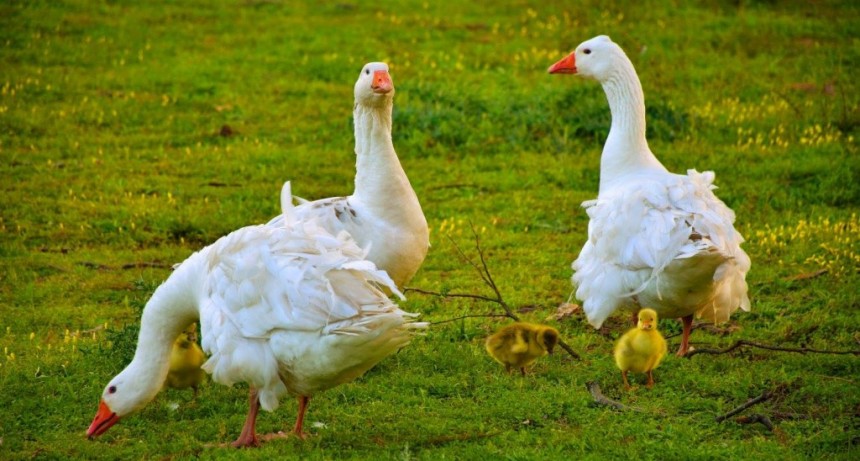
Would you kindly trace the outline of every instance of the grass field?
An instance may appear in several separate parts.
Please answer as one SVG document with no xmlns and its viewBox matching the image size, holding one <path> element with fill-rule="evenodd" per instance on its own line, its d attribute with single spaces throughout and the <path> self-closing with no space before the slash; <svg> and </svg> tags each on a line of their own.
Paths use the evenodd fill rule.
<svg viewBox="0 0 860 461">
<path fill-rule="evenodd" d="M 0 3 L 0 391 L 0 459 L 157 459 L 282 457 L 300 459 L 858 459 L 860 453 L 860 356 L 803 354 L 744 348 L 729 354 L 667 359 L 656 373 L 657 387 L 626 392 L 611 357 L 613 342 L 628 325 L 620 316 L 596 332 L 579 313 L 559 321 L 546 320 L 570 295 L 570 267 L 586 237 L 587 216 L 578 204 L 596 196 L 600 153 L 609 124 L 609 109 L 598 83 L 546 74 L 546 68 L 587 38 L 606 33 L 626 49 L 644 82 L 651 148 L 671 171 L 715 170 L 719 195 L 734 211 L 754 266 L 748 277 L 753 307 L 715 330 L 697 329 L 691 338 L 695 347 L 724 347 L 739 339 L 789 347 L 860 350 L 860 159 L 857 142 L 860 119 L 860 5 L 851 1 L 630 1 L 371 2 L 209 1 L 158 2 L 14 1 Z M 132 358 L 141 308 L 174 264 L 233 229 L 266 221 L 277 213 L 280 185 L 292 179 L 294 194 L 308 198 L 350 194 L 353 179 L 352 86 L 365 61 L 388 61 L 396 88 L 393 140 L 431 226 L 431 253 L 411 285 L 428 290 L 490 294 L 475 271 L 458 257 L 452 241 L 474 256 L 473 222 L 504 298 L 525 319 L 553 324 L 583 360 L 562 353 L 540 360 L 528 377 L 509 376 L 483 352 L 483 338 L 508 321 L 482 317 L 442 323 L 358 380 L 315 397 L 308 413 L 310 440 L 276 440 L 251 453 L 213 446 L 236 438 L 246 414 L 246 387 L 208 384 L 195 401 L 189 392 L 170 390 L 93 442 L 84 438 L 104 385 Z M 401 305 L 431 321 L 501 311 L 496 304 L 413 295 Z M 768 415 L 776 428 L 714 418 L 770 389 L 775 397 L 742 413 Z M 289 398 L 277 412 L 260 415 L 259 432 L 291 428 L 297 405 Z M 584 384 L 597 379 L 608 397 L 642 410 L 626 413 L 595 405 Z M 680 331 L 678 321 L 660 321 L 667 336 Z"/>
</svg>

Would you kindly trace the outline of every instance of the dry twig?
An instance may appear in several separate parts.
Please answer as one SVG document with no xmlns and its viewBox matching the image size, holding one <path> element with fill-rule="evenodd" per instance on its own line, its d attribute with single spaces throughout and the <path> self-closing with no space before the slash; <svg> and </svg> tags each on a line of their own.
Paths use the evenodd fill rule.
<svg viewBox="0 0 860 461">
<path fill-rule="evenodd" d="M 482 280 L 493 292 L 495 296 L 489 296 L 466 293 L 443 293 L 430 291 L 417 288 L 406 287 L 401 291 L 451 298 L 467 298 L 490 302 L 497 304 L 504 310 L 504 314 L 491 314 L 464 316 L 454 319 L 440 321 L 432 323 L 444 323 L 470 317 L 506 317 L 516 321 L 520 321 L 519 317 L 515 314 L 513 309 L 504 301 L 503 297 L 490 272 L 487 264 L 483 249 L 480 244 L 480 238 L 471 221 L 470 226 L 475 240 L 475 244 L 480 261 L 480 265 L 467 255 L 449 234 L 448 238 L 461 258 L 475 269 L 479 274 Z M 559 339 L 558 345 L 574 358 L 581 361 L 581 358 L 572 348 L 563 341 Z"/>
<path fill-rule="evenodd" d="M 798 281 L 816 278 L 823 275 L 828 273 L 828 269 L 821 269 L 812 272 L 799 274 L 792 276 L 786 277 L 782 280 L 789 281 Z"/>
<path fill-rule="evenodd" d="M 738 417 L 735 421 L 741 424 L 746 424 L 761 423 L 770 431 L 774 431 L 774 426 L 772 422 L 768 417 L 760 413 L 756 413 L 751 415 Z"/>
<path fill-rule="evenodd" d="M 766 401 L 773 397 L 775 393 L 772 391 L 765 391 L 759 396 L 755 398 L 749 400 L 745 403 L 723 415 L 717 416 L 715 419 L 717 423 L 721 422 L 753 406 Z"/>
<path fill-rule="evenodd" d="M 431 325 L 435 325 L 440 324 L 452 322 L 463 319 L 468 318 L 481 318 L 504 317 L 508 316 L 505 314 L 498 314 L 489 313 L 485 314 L 476 314 L 466 315 L 450 319 L 442 320 L 440 321 L 430 322 Z"/>
<path fill-rule="evenodd" d="M 816 353 L 842 355 L 860 355 L 860 350 L 838 351 L 814 349 L 805 347 L 795 348 L 782 347 L 758 343 L 746 340 L 739 340 L 725 349 L 695 349 L 688 352 L 684 357 L 688 359 L 698 354 L 725 354 L 741 347 L 746 346 L 776 351 L 803 353 Z"/>
<path fill-rule="evenodd" d="M 590 381 L 586 383 L 586 387 L 591 394 L 596 404 L 606 406 L 619 410 L 626 411 L 626 410 L 641 411 L 640 410 L 627 406 L 614 400 L 608 398 L 602 393 L 599 382 L 595 381 Z"/>
</svg>

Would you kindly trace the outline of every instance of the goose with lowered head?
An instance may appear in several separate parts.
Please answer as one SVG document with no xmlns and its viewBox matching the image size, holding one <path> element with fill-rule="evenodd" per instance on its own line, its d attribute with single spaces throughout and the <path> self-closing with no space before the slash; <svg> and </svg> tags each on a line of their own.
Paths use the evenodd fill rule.
<svg viewBox="0 0 860 461">
<path fill-rule="evenodd" d="M 295 219 L 289 183 L 285 184 L 281 197 L 284 215 L 280 225 L 247 226 L 226 236 L 186 259 L 153 294 L 143 311 L 137 348 L 132 362 L 105 386 L 97 413 L 86 434 L 91 438 L 101 435 L 123 417 L 145 406 L 159 392 L 169 371 L 172 344 L 184 327 L 193 321 L 200 320 L 203 349 L 210 357 L 202 366 L 216 382 L 227 385 L 242 381 L 251 387 L 250 409 L 242 431 L 233 445 L 240 448 L 260 444 L 254 428 L 259 407 L 272 412 L 286 393 L 298 396 L 299 408 L 293 433 L 304 439 L 303 419 L 310 397 L 318 392 L 353 380 L 409 342 L 412 331 L 427 325 L 411 321 L 414 315 L 401 311 L 379 288 L 384 287 L 402 297 L 390 277 L 365 258 L 365 253 L 346 232 L 331 234 L 315 219 Z"/>
<path fill-rule="evenodd" d="M 552 74 L 575 74 L 596 80 L 602 84 L 610 107 L 612 123 L 601 157 L 599 191 L 597 199 L 583 203 L 589 217 L 588 238 L 573 266 L 572 280 L 589 322 L 598 329 L 606 318 L 618 309 L 632 310 L 634 314 L 643 306 L 650 306 L 663 318 L 683 318 L 683 334 L 678 355 L 686 354 L 694 315 L 715 322 L 724 322 L 738 308 L 748 311 L 750 307 L 745 277 L 750 267 L 750 259 L 740 246 L 744 240 L 734 227 L 735 213 L 713 194 L 714 172 L 690 170 L 685 174 L 672 174 L 655 157 L 647 144 L 644 96 L 636 71 L 624 51 L 607 36 L 598 36 L 582 43 L 572 53 L 549 68 Z"/>
<path fill-rule="evenodd" d="M 381 62 L 371 62 L 363 67 L 354 86 L 354 129 L 356 164 L 355 188 L 352 196 L 336 197 L 301 203 L 294 211 L 298 220 L 317 218 L 322 226 L 334 233 L 346 231 L 363 247 L 369 249 L 368 259 L 387 272 L 397 286 L 402 286 L 410 280 L 421 266 L 429 248 L 429 233 L 427 223 L 416 195 L 400 163 L 392 141 L 392 121 L 393 99 L 395 91 L 388 65 Z M 269 225 L 278 225 L 283 218 L 279 216 L 270 221 Z"/>
</svg>

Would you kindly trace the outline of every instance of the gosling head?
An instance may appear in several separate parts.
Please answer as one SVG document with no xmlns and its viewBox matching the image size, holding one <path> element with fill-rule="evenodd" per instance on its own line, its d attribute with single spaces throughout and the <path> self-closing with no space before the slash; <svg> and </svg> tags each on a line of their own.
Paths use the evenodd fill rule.
<svg viewBox="0 0 860 461">
<path fill-rule="evenodd" d="M 549 327 L 545 327 L 539 331 L 537 337 L 538 341 L 541 345 L 548 353 L 548 354 L 552 354 L 555 347 L 559 340 L 559 334 L 557 330 L 553 328 Z"/>
<path fill-rule="evenodd" d="M 657 329 L 658 317 L 656 311 L 647 308 L 639 311 L 638 315 L 638 319 L 637 328 L 646 331 L 651 331 Z"/>
</svg>

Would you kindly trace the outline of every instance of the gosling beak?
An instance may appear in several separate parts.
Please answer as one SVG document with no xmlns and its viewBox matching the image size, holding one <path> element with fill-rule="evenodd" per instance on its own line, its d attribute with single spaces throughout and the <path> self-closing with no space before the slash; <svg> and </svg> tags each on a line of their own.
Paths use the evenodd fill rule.
<svg viewBox="0 0 860 461">
<path fill-rule="evenodd" d="M 96 415 L 87 431 L 87 438 L 92 439 L 104 433 L 120 419 L 108 406 L 104 401 L 101 401 Z"/>
<path fill-rule="evenodd" d="M 560 60 L 548 68 L 548 73 L 553 74 L 576 74 L 577 70 L 575 60 L 575 51 L 564 58 Z"/>
<path fill-rule="evenodd" d="M 371 88 L 375 93 L 380 94 L 387 94 L 393 90 L 393 84 L 390 76 L 388 72 L 383 70 L 379 70 L 374 72 Z"/>
</svg>

